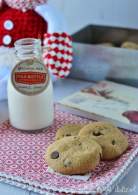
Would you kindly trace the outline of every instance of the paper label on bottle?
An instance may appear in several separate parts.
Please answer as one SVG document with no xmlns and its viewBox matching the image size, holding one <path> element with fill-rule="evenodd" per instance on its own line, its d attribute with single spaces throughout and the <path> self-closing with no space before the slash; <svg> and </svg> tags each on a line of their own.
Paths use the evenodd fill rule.
<svg viewBox="0 0 138 195">
<path fill-rule="evenodd" d="M 33 95 L 38 94 L 44 91 L 47 86 L 49 82 L 49 74 L 47 69 L 41 62 L 36 59 L 28 59 L 30 60 L 26 60 L 22 61 L 16 65 L 12 72 L 12 82 L 17 91 L 21 92 L 22 94 L 29 95 Z"/>
</svg>

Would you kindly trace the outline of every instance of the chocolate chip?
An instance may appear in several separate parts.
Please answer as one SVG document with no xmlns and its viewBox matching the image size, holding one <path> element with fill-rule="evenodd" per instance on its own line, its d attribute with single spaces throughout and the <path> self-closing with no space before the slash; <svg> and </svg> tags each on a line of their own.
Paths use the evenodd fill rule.
<svg viewBox="0 0 138 195">
<path fill-rule="evenodd" d="M 116 143 L 116 141 L 114 140 L 112 140 L 112 145 L 115 145 Z"/>
<path fill-rule="evenodd" d="M 71 136 L 71 134 L 66 134 L 66 136 Z"/>
<path fill-rule="evenodd" d="M 55 159 L 59 158 L 59 152 L 57 151 L 55 151 L 51 153 L 51 159 Z"/>
<path fill-rule="evenodd" d="M 104 135 L 100 132 L 93 132 L 94 137 L 95 136 L 99 136 Z"/>
</svg>

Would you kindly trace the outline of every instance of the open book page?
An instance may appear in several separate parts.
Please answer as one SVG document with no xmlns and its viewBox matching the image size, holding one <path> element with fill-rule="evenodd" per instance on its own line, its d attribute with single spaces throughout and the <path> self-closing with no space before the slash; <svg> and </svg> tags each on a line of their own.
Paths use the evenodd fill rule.
<svg viewBox="0 0 138 195">
<path fill-rule="evenodd" d="M 105 117 L 105 118 L 127 124 L 131 124 L 138 125 L 138 89 L 136 88 L 131 87 L 107 81 L 102 81 L 93 87 L 86 88 L 69 96 L 60 101 L 61 104 L 80 110 L 85 111 L 92 114 Z"/>
</svg>

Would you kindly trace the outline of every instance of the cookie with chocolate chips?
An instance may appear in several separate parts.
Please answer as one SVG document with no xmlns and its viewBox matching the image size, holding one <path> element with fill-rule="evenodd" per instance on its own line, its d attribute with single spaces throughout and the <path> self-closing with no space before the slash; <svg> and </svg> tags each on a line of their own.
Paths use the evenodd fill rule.
<svg viewBox="0 0 138 195">
<path fill-rule="evenodd" d="M 102 152 L 101 146 L 95 141 L 88 137 L 71 136 L 69 137 L 65 137 L 61 139 L 56 141 L 48 147 L 48 148 L 45 155 L 45 159 L 49 167 L 50 167 L 57 172 L 64 174 L 70 175 L 79 174 L 84 174 L 91 171 L 92 170 L 94 170 L 99 163 Z"/>
<path fill-rule="evenodd" d="M 125 42 L 121 45 L 122 48 L 133 49 L 138 50 L 138 44 L 133 42 L 127 41 Z"/>
<path fill-rule="evenodd" d="M 74 136 L 78 135 L 78 134 L 80 130 L 84 125 L 78 124 L 67 124 L 58 129 L 56 135 L 55 140 L 58 140 L 64 137 Z"/>
<path fill-rule="evenodd" d="M 125 152 L 128 147 L 128 141 L 125 135 L 117 128 L 112 124 L 111 123 L 103 122 L 93 122 L 95 123 L 91 123 L 83 127 L 80 131 L 79 136 L 90 137 L 94 140 L 101 145 L 102 149 L 102 159 L 105 160 L 110 160 L 114 159 L 118 157 Z"/>
</svg>

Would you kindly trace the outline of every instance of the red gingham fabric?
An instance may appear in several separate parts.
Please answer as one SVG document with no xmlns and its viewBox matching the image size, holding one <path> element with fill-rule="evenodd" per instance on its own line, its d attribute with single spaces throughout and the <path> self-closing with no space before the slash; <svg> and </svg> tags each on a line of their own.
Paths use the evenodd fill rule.
<svg viewBox="0 0 138 195">
<path fill-rule="evenodd" d="M 44 35 L 44 44 L 45 50 L 43 56 L 45 65 L 49 68 L 54 75 L 58 77 L 63 78 L 69 75 L 72 65 L 73 52 L 72 49 L 72 37 L 65 33 L 56 33 L 50 34 L 48 33 Z"/>
<path fill-rule="evenodd" d="M 46 1 L 48 0 L 5 0 L 5 1 L 7 4 L 8 5 L 13 8 L 25 11 L 30 9 L 34 9 L 37 5 L 44 3 L 48 2 Z"/>
<path fill-rule="evenodd" d="M 61 108 L 56 106 L 55 109 L 55 119 L 53 123 L 49 128 L 45 129 L 40 133 L 26 133 L 18 130 L 12 127 L 9 122 L 7 122 L 0 124 L 0 181 L 8 182 L 13 185 L 16 185 L 25 189 L 32 190 L 41 194 L 50 195 L 59 195 L 58 192 L 66 192 L 66 195 L 85 194 L 94 194 L 91 192 L 95 191 L 94 195 L 100 195 L 110 191 L 116 182 L 120 180 L 129 170 L 132 166 L 134 162 L 137 158 L 138 150 L 138 134 L 133 132 L 125 131 L 122 132 L 127 136 L 129 143 L 129 147 L 127 151 L 119 158 L 115 160 L 109 161 L 101 161 L 95 170 L 90 173 L 91 177 L 86 181 L 75 179 L 71 177 L 60 174 L 55 173 L 50 173 L 48 170 L 48 166 L 44 159 L 44 155 L 47 148 L 49 144 L 53 143 L 55 138 L 56 130 L 66 124 L 80 124 L 84 125 L 93 121 L 76 116 L 66 112 L 61 111 Z M 65 195 L 64 193 L 60 193 L 60 195 Z M 5 195 L 2 192 L 1 195 Z"/>
<path fill-rule="evenodd" d="M 4 45 L 4 41 L 3 40 L 6 35 L 10 36 L 12 40 L 11 40 L 10 44 L 4 46 L 12 47 L 15 41 L 22 38 L 39 38 L 43 39 L 43 35 L 47 32 L 47 25 L 46 21 L 33 10 L 29 10 L 26 12 L 22 12 L 22 11 L 4 6 L 0 12 L 0 45 Z M 12 21 L 13 25 L 13 28 L 10 30 L 5 29 L 4 25 L 5 21 L 10 21 L 8 20 Z"/>
</svg>

